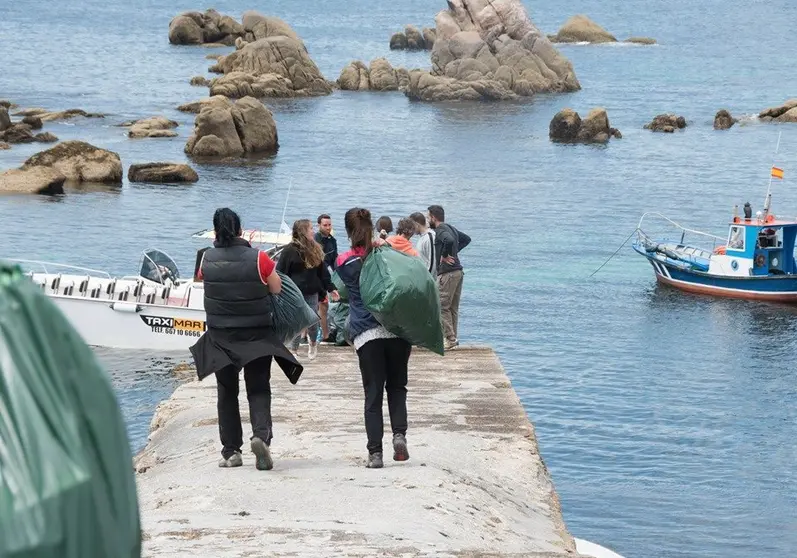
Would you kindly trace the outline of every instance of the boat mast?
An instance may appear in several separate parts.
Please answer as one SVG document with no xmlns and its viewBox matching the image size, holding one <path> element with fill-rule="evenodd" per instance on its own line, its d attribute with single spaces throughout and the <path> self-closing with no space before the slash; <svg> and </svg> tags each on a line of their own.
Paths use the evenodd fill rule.
<svg viewBox="0 0 797 558">
<path fill-rule="evenodd" d="M 768 215 L 770 210 L 771 202 L 771 195 L 772 173 L 772 168 L 770 171 L 769 183 L 764 205 L 764 220 Z M 782 131 L 779 131 L 778 139 L 776 145 L 775 156 L 778 154 L 779 147 Z M 775 163 L 775 157 L 773 157 L 773 168 Z"/>
</svg>

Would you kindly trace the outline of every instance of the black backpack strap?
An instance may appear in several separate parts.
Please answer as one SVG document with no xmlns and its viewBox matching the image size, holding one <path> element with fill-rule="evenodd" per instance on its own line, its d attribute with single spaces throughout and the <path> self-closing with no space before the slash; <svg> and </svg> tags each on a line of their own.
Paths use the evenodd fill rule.
<svg viewBox="0 0 797 558">
<path fill-rule="evenodd" d="M 431 255 L 429 267 L 429 273 L 431 274 L 434 268 L 435 260 L 435 244 L 433 235 L 431 232 L 427 232 L 430 241 L 431 247 Z"/>
</svg>

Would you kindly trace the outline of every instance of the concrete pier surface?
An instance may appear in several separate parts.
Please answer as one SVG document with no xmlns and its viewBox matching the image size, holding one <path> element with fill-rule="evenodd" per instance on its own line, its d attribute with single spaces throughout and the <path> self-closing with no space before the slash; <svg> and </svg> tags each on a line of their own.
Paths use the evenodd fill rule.
<svg viewBox="0 0 797 558">
<path fill-rule="evenodd" d="M 388 412 L 385 404 L 385 468 L 373 471 L 364 467 L 367 455 L 363 413 L 363 391 L 355 352 L 350 348 L 321 348 L 317 360 L 309 361 L 297 385 L 291 385 L 275 364 L 272 369 L 274 437 L 271 447 L 276 466 L 270 471 L 256 471 L 247 440 L 251 436 L 245 390 L 241 382 L 240 402 L 244 431 L 243 468 L 223 469 L 216 466 L 220 455 L 214 378 L 186 383 L 159 406 L 153 418 L 149 443 L 134 459 L 143 527 L 145 556 L 243 557 L 248 556 L 513 556 L 544 557 L 577 556 L 574 541 L 566 529 L 552 481 L 539 454 L 534 430 L 492 349 L 461 347 L 442 357 L 416 348 L 411 358 L 408 391 L 409 426 L 407 435 L 410 461 L 393 462 Z"/>
</svg>

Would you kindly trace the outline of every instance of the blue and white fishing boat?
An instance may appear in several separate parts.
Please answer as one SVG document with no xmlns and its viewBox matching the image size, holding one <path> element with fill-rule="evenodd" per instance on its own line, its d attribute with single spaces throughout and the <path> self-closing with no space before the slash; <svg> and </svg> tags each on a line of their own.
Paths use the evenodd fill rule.
<svg viewBox="0 0 797 558">
<path fill-rule="evenodd" d="M 659 282 L 688 292 L 734 298 L 797 303 L 797 266 L 794 255 L 795 243 L 797 236 L 797 220 L 779 219 L 771 211 L 771 192 L 767 191 L 764 208 L 754 214 L 749 202 L 744 205 L 744 216 L 738 216 L 738 205 L 735 209 L 726 238 L 686 228 L 658 213 L 645 213 L 640 220 L 633 249 L 649 261 Z M 652 217 L 662 218 L 678 231 L 675 237 L 657 237 L 645 230 L 645 219 Z M 783 178 L 783 170 L 773 165 L 770 178 Z M 686 235 L 697 238 L 693 241 L 686 242 Z"/>
</svg>

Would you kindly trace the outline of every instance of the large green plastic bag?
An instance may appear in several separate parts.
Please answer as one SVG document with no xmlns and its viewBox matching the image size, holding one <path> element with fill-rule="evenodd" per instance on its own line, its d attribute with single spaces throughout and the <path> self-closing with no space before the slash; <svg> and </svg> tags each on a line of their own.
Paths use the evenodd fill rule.
<svg viewBox="0 0 797 558">
<path fill-rule="evenodd" d="M 349 306 L 347 303 L 340 302 L 336 303 L 330 304 L 328 315 L 330 322 L 330 329 L 335 331 L 335 345 L 342 346 L 347 344 L 347 331 L 346 322 L 349 315 Z"/>
<path fill-rule="evenodd" d="M 332 282 L 338 292 L 339 296 L 339 301 L 346 303 L 348 302 L 348 291 L 343 281 L 336 270 L 331 277 Z"/>
<path fill-rule="evenodd" d="M 424 347 L 440 355 L 444 354 L 439 294 L 437 284 L 420 258 L 402 253 L 386 246 L 381 246 L 374 249 L 364 262 L 360 276 L 360 288 L 363 304 L 387 330 L 417 346 Z"/>
<path fill-rule="evenodd" d="M 93 353 L 56 306 L 16 268 L 0 262 L 0 557 L 96 558 L 141 557 L 140 521 L 131 452 L 122 416 L 108 376 L 98 363 Z"/>
<path fill-rule="evenodd" d="M 286 345 L 293 339 L 303 330 L 312 325 L 320 322 L 319 316 L 306 302 L 303 295 L 297 285 L 284 273 L 277 271 L 282 281 L 282 288 L 280 294 L 272 296 L 274 310 L 273 325 L 279 339 Z"/>
</svg>

